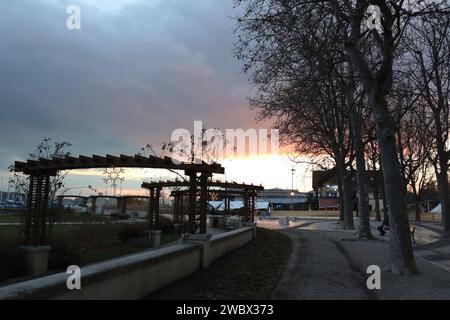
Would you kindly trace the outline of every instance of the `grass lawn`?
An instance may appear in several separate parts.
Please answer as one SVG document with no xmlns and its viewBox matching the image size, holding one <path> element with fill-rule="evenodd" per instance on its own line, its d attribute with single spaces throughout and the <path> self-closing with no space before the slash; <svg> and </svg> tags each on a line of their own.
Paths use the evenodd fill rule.
<svg viewBox="0 0 450 320">
<path fill-rule="evenodd" d="M 0 214 L 0 223 L 18 223 L 20 222 L 19 215 L 15 214 L 7 215 L 2 214 L 1 216 Z"/>
<path fill-rule="evenodd" d="M 59 221 L 62 222 L 84 222 L 111 221 L 112 219 L 108 217 L 99 215 L 95 215 L 75 213 L 66 213 L 61 216 L 61 217 Z M 0 223 L 20 223 L 20 218 L 18 214 L 1 214 L 0 217 Z"/>
<path fill-rule="evenodd" d="M 83 264 L 89 264 L 113 258 L 118 257 L 136 252 L 147 249 L 147 248 L 138 247 L 133 245 L 123 243 L 119 240 L 115 240 L 111 242 L 111 245 L 108 250 L 91 248 L 93 249 L 87 251 L 83 257 Z M 172 234 L 161 234 L 161 245 L 169 243 L 177 240 L 181 236 Z"/>
<path fill-rule="evenodd" d="M 271 214 L 272 217 L 279 217 L 288 216 L 295 217 L 293 216 L 302 217 L 326 217 L 335 218 L 339 217 L 339 212 L 337 211 L 330 211 L 322 210 L 324 211 L 314 210 L 309 211 L 307 210 L 303 211 L 295 210 L 273 210 Z"/>
<path fill-rule="evenodd" d="M 52 250 L 50 251 L 49 262 L 49 271 L 61 271 L 66 269 L 68 265 L 74 264 L 81 266 L 128 254 L 147 249 L 147 248 L 129 244 L 123 243 L 118 236 L 118 231 L 127 225 L 123 224 L 101 224 L 65 225 L 55 224 L 51 241 Z M 22 238 L 20 233 L 19 226 L 13 225 L 0 226 L 0 254 L 2 257 L 0 263 L 0 281 L 23 276 L 25 272 L 17 260 L 17 253 L 16 249 L 21 243 Z M 161 244 L 163 244 L 177 240 L 180 236 L 176 235 L 163 233 L 161 236 Z"/>
<path fill-rule="evenodd" d="M 213 263 L 208 269 L 200 271 L 189 277 L 176 281 L 168 286 L 149 295 L 145 299 L 174 299 L 178 300 L 195 299 L 267 299 L 270 295 L 284 270 L 292 249 L 291 241 L 289 237 L 279 232 L 258 228 L 256 239 L 243 247 L 229 253 Z"/>
<path fill-rule="evenodd" d="M 286 216 L 295 217 L 322 217 L 320 218 L 326 217 L 332 219 L 332 218 L 336 219 L 339 218 L 339 211 L 333 211 L 321 210 L 323 211 L 316 210 L 306 211 L 308 210 L 303 211 L 295 210 L 276 210 L 271 213 L 271 217 L 282 217 Z M 422 221 L 427 222 L 439 222 L 442 220 L 442 216 L 438 213 L 423 213 L 422 211 L 421 216 Z M 409 221 L 415 221 L 415 213 L 410 211 L 409 214 Z M 371 214 L 371 219 L 375 220 L 375 214 L 373 211 Z M 356 212 L 354 212 L 354 219 L 357 219 Z"/>
</svg>

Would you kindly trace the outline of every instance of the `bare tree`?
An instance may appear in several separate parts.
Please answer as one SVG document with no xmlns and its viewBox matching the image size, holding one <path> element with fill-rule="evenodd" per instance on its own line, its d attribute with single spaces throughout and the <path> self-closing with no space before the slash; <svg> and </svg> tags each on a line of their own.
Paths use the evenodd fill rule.
<svg viewBox="0 0 450 320">
<path fill-rule="evenodd" d="M 32 160 L 46 159 L 61 158 L 71 155 L 67 148 L 71 148 L 71 143 L 63 141 L 58 141 L 51 138 L 44 137 L 37 145 L 35 151 L 29 154 L 29 158 Z M 10 186 L 19 193 L 27 195 L 28 193 L 29 183 L 28 176 L 15 173 L 12 176 L 9 180 Z M 55 176 L 50 178 L 49 200 L 54 200 L 57 193 L 60 189 L 64 188 L 64 180 L 68 172 L 69 171 L 59 171 Z M 9 168 L 11 172 L 15 171 L 13 163 Z"/>
<path fill-rule="evenodd" d="M 372 174 L 369 180 L 369 183 L 372 188 L 373 192 L 374 205 L 375 215 L 375 221 L 381 221 L 380 199 L 383 200 L 383 205 L 385 201 L 383 197 L 383 193 L 379 186 L 383 186 L 382 180 L 382 176 L 378 175 L 381 169 L 379 150 L 376 140 L 371 140 L 367 143 L 365 151 L 367 162 Z"/>
<path fill-rule="evenodd" d="M 350 120 L 346 112 L 346 94 L 344 84 L 336 75 L 335 58 L 330 50 L 323 50 L 327 47 L 333 47 L 333 39 L 322 37 L 322 33 L 330 32 L 335 27 L 319 17 L 310 16 L 311 20 L 298 21 L 291 13 L 291 9 L 280 4 L 278 12 L 265 12 L 263 16 L 259 17 L 258 5 L 263 5 L 257 1 L 250 3 L 245 15 L 238 20 L 242 33 L 236 46 L 236 56 L 244 62 L 244 70 L 252 73 L 251 80 L 257 87 L 256 93 L 250 101 L 251 106 L 259 111 L 259 118 L 275 118 L 283 143 L 295 145 L 296 151 L 314 157 L 319 156 L 333 159 L 336 169 L 342 212 L 341 218 L 346 229 L 353 229 L 353 187 L 351 183 L 353 155 Z M 310 24 L 310 28 L 303 28 L 302 23 Z M 291 30 L 295 30 L 295 37 L 291 37 Z M 311 34 L 313 24 L 316 32 Z"/>
<path fill-rule="evenodd" d="M 421 222 L 420 202 L 420 198 L 422 191 L 428 184 L 433 177 L 432 167 L 428 151 L 432 146 L 432 141 L 427 134 L 423 134 L 428 130 L 429 123 L 423 119 L 423 109 L 417 103 L 415 108 L 410 110 L 402 119 L 399 123 L 397 133 L 401 170 L 405 180 L 413 196 L 415 215 L 415 222 Z"/>
<path fill-rule="evenodd" d="M 359 221 L 359 239 L 372 239 L 370 224 L 370 214 L 367 187 L 368 185 L 368 177 L 366 169 L 366 166 L 363 136 L 362 118 L 364 109 L 362 100 L 363 94 L 357 94 L 357 84 L 355 80 L 354 69 L 352 64 L 350 61 L 347 65 L 347 70 L 346 93 L 347 111 L 351 122 L 352 130 L 352 138 L 354 146 L 357 172 L 358 203 Z"/>
<path fill-rule="evenodd" d="M 373 113 L 380 152 L 384 179 L 384 189 L 389 209 L 391 260 L 391 271 L 396 274 L 416 274 L 417 270 L 412 249 L 407 215 L 406 198 L 406 188 L 401 171 L 396 140 L 396 124 L 389 108 L 388 99 L 393 84 L 393 68 L 397 47 L 412 17 L 431 12 L 441 13 L 448 9 L 447 1 L 424 1 L 412 2 L 400 0 L 393 0 L 388 2 L 376 0 L 338 1 L 240 0 L 238 4 L 246 3 L 243 13 L 238 20 L 241 30 L 246 31 L 239 38 L 238 57 L 246 61 L 244 71 L 255 70 L 252 80 L 264 89 L 280 89 L 296 74 L 295 70 L 312 74 L 318 70 L 302 68 L 302 55 L 318 55 L 309 50 L 307 40 L 319 32 L 319 37 L 330 39 L 327 44 L 333 41 L 343 44 L 347 55 L 354 68 L 357 78 L 367 96 L 368 103 Z M 366 22 L 369 21 L 368 10 L 370 5 L 376 5 L 380 9 L 382 16 L 379 28 L 370 28 Z M 334 28 L 322 29 L 317 26 L 329 22 Z M 276 79 L 276 85 L 266 79 Z M 323 47 L 324 52 L 329 48 Z"/>
<path fill-rule="evenodd" d="M 421 113 L 421 118 L 425 120 L 429 129 L 424 131 L 433 141 L 432 145 L 428 147 L 426 151 L 435 168 L 439 189 L 444 227 L 444 236 L 450 236 L 450 207 L 448 175 L 450 151 L 448 147 L 449 137 L 449 115 L 450 85 L 450 19 L 448 13 L 444 15 L 436 12 L 431 12 L 427 14 L 415 17 L 411 23 L 411 27 L 406 34 L 406 38 L 408 49 L 408 64 L 411 68 L 412 78 L 416 87 L 416 93 L 420 98 L 420 102 L 428 108 Z"/>
<path fill-rule="evenodd" d="M 45 137 L 37 144 L 35 151 L 29 154 L 29 158 L 33 160 L 48 159 L 61 158 L 70 156 L 70 151 L 67 150 L 73 145 L 70 142 L 54 140 L 51 138 Z M 55 176 L 50 177 L 49 194 L 49 200 L 54 201 L 58 191 L 65 187 L 64 180 L 68 173 L 68 171 L 58 171 Z M 29 176 L 13 173 L 12 177 L 9 179 L 9 183 L 16 192 L 28 195 L 29 185 Z M 48 227 L 46 228 L 47 232 L 46 239 L 50 237 L 55 222 L 58 221 L 60 212 L 54 210 L 49 212 L 47 217 Z M 14 172 L 14 166 L 13 163 L 10 167 L 10 171 Z M 21 222 L 23 225 L 24 219 L 24 215 L 21 215 Z"/>
</svg>

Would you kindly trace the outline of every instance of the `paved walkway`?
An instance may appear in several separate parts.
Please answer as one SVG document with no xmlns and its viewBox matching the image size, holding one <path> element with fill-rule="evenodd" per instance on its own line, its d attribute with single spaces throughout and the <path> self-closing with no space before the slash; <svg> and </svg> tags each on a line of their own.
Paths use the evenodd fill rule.
<svg viewBox="0 0 450 320">
<path fill-rule="evenodd" d="M 450 299 L 450 273 L 431 261 L 416 258 L 420 274 L 416 276 L 397 276 L 382 270 L 381 281 L 381 290 L 368 290 L 366 284 L 367 275 L 366 270 L 369 265 L 378 265 L 383 270 L 387 270 L 389 265 L 389 237 L 380 237 L 376 235 L 378 241 L 355 241 L 354 231 L 343 231 L 336 221 L 320 221 L 302 220 L 296 222 L 296 227 L 287 228 L 279 225 L 277 221 L 259 221 L 258 226 L 278 229 L 293 239 L 293 251 L 284 274 L 272 294 L 272 299 Z M 419 226 L 417 234 L 417 242 L 433 239 L 434 235 L 428 232 L 425 227 Z M 416 255 L 422 246 L 429 246 L 431 242 L 424 244 L 419 244 L 414 247 Z M 435 244 L 439 239 L 434 239 Z"/>
<path fill-rule="evenodd" d="M 422 223 L 420 224 L 416 224 L 416 233 L 415 231 L 416 244 L 413 248 L 416 256 L 427 261 L 450 272 L 450 238 L 442 238 L 441 235 L 443 231 L 442 225 L 435 223 Z"/>
<path fill-rule="evenodd" d="M 450 238 L 442 238 L 441 235 L 443 228 L 442 224 L 434 222 L 424 222 L 419 224 L 413 223 L 416 227 L 415 234 L 415 238 L 416 242 L 413 246 L 414 253 L 417 258 L 426 260 L 431 263 L 450 272 Z M 355 234 L 356 230 L 342 230 L 342 228 L 336 219 L 332 220 L 310 219 L 298 219 L 291 221 L 289 227 L 300 227 L 304 230 L 315 230 L 343 232 L 351 234 Z M 279 225 L 277 220 L 258 220 L 258 226 L 274 229 L 285 229 L 288 227 Z M 381 223 L 372 221 L 371 224 L 373 234 L 378 240 L 389 241 L 389 236 L 388 232 L 385 236 L 380 236 L 377 228 Z M 355 228 L 358 228 L 358 221 L 355 219 Z"/>
</svg>

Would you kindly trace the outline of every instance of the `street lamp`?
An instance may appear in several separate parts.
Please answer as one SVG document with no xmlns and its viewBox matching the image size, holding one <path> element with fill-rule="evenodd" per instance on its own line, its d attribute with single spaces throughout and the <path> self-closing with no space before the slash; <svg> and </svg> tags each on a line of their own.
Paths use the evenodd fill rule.
<svg viewBox="0 0 450 320">
<path fill-rule="evenodd" d="M 293 167 L 291 170 L 291 210 L 293 210 L 294 209 L 293 204 L 293 196 L 295 195 L 294 190 L 294 174 L 295 170 Z"/>
<path fill-rule="evenodd" d="M 294 190 L 294 174 L 295 170 L 293 167 L 291 170 L 292 177 L 291 182 L 291 190 Z"/>
</svg>

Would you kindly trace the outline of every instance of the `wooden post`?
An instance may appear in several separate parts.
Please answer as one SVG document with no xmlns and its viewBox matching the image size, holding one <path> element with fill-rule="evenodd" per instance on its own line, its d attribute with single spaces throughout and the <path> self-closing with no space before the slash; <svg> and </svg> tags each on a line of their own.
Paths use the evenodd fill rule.
<svg viewBox="0 0 450 320">
<path fill-rule="evenodd" d="M 63 206 L 63 196 L 59 196 L 57 197 L 58 201 L 58 209 L 60 212 L 61 213 L 62 213 L 64 209 Z"/>
<path fill-rule="evenodd" d="M 249 221 L 253 223 L 255 221 L 254 216 L 255 218 L 256 199 L 256 195 L 255 197 L 256 192 L 253 190 L 251 194 L 251 221 Z"/>
<path fill-rule="evenodd" d="M 46 174 L 41 174 L 37 173 L 37 174 L 30 175 L 29 191 L 27 205 L 27 213 L 25 217 L 25 245 L 43 245 L 46 240 L 46 225 L 49 195 L 49 190 L 50 176 Z"/>
<path fill-rule="evenodd" d="M 151 188 L 150 189 L 149 208 L 148 219 L 150 232 L 153 232 L 154 213 L 154 195 L 155 191 L 153 187 Z"/>
<path fill-rule="evenodd" d="M 200 189 L 201 187 L 200 196 L 200 233 L 205 234 L 206 232 L 207 212 L 207 183 L 208 175 L 203 172 L 201 175 L 200 180 Z"/>
<path fill-rule="evenodd" d="M 121 212 L 122 215 L 126 215 L 127 205 L 127 198 L 125 197 L 121 197 L 117 199 L 119 199 L 119 200 Z"/>
<path fill-rule="evenodd" d="M 43 186 L 41 203 L 39 212 L 40 214 L 40 235 L 39 244 L 42 245 L 46 244 L 47 232 L 47 223 L 48 207 L 50 188 L 50 176 L 48 175 L 44 175 L 46 176 L 42 176 L 42 180 Z"/>
<path fill-rule="evenodd" d="M 155 191 L 155 199 L 154 208 L 155 224 L 155 228 L 158 228 L 159 224 L 159 213 L 160 215 L 159 208 L 160 196 L 161 188 L 157 187 Z"/>
<path fill-rule="evenodd" d="M 94 196 L 91 198 L 92 202 L 92 206 L 91 211 L 92 209 L 92 214 L 95 215 L 96 213 L 96 202 L 97 198 L 98 197 Z"/>
<path fill-rule="evenodd" d="M 35 190 L 35 186 L 37 177 L 34 175 L 30 175 L 29 180 L 29 186 L 27 202 L 27 212 L 25 218 L 25 227 L 24 225 L 25 233 L 25 244 L 27 245 L 31 244 L 32 234 L 32 223 L 34 208 L 33 209 L 35 199 L 34 198 Z"/>
<path fill-rule="evenodd" d="M 249 221 L 250 219 L 249 201 L 249 197 L 248 192 L 246 189 L 243 195 L 244 203 L 244 209 L 246 216 L 247 214 L 246 220 Z"/>
<path fill-rule="evenodd" d="M 196 213 L 196 205 L 197 185 L 197 181 L 196 172 L 192 171 L 186 172 L 189 176 L 189 208 L 188 212 L 189 216 L 188 223 L 189 230 L 191 233 L 195 233 L 194 227 L 195 223 Z"/>
<path fill-rule="evenodd" d="M 173 211 L 174 219 L 174 223 L 178 223 L 179 221 L 179 216 L 178 218 L 179 212 L 179 193 L 177 192 L 175 192 L 174 197 Z"/>
<path fill-rule="evenodd" d="M 179 221 L 180 223 L 184 223 L 185 219 L 185 194 L 182 192 L 180 192 L 179 203 Z"/>
<path fill-rule="evenodd" d="M 42 175 L 38 175 L 36 178 L 36 183 L 34 193 L 34 205 L 32 219 L 32 237 L 31 235 L 33 245 L 38 245 L 39 231 L 39 225 L 42 197 Z"/>
</svg>

